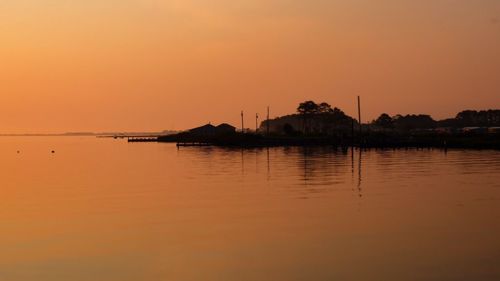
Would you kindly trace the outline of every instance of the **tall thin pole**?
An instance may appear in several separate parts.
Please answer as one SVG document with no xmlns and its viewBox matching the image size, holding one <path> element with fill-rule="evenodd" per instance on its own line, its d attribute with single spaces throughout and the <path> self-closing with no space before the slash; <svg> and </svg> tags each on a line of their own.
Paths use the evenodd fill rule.
<svg viewBox="0 0 500 281">
<path fill-rule="evenodd" d="M 267 120 L 266 124 L 267 130 L 267 135 L 269 135 L 269 114 L 270 110 L 268 105 L 267 110 Z"/>
<path fill-rule="evenodd" d="M 258 130 L 258 119 L 259 117 L 257 112 L 256 115 L 255 128 L 256 128 L 255 131 L 256 133 Z"/>
<path fill-rule="evenodd" d="M 242 133 L 244 133 L 244 113 L 245 112 L 241 111 L 241 123 Z"/>
<path fill-rule="evenodd" d="M 362 132 L 362 128 L 361 111 L 361 105 L 360 96 L 357 97 L 358 101 L 358 115 L 359 129 L 360 135 Z"/>
<path fill-rule="evenodd" d="M 355 137 L 354 136 L 355 124 L 354 120 L 356 119 L 352 118 L 351 121 L 352 119 L 351 130 L 351 145 L 354 146 L 354 141 Z"/>
</svg>

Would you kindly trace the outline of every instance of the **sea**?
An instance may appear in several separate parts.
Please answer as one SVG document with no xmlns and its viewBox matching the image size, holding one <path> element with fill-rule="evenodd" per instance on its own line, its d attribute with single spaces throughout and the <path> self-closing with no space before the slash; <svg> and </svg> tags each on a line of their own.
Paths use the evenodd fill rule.
<svg viewBox="0 0 500 281">
<path fill-rule="evenodd" d="M 69 137 L 0 137 L 0 281 L 224 281 L 437 280 L 500 280 L 500 151 L 488 150 L 392 149 L 337 149 L 333 147 L 280 147 L 251 149 L 212 147 L 179 147 L 165 143 L 130 143 L 110 138 Z"/>
</svg>

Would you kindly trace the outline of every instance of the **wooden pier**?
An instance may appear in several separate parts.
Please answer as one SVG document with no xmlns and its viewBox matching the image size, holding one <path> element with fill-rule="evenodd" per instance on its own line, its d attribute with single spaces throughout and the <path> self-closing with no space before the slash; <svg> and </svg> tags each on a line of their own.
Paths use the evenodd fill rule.
<svg viewBox="0 0 500 281">
<path fill-rule="evenodd" d="M 127 137 L 126 137 L 128 142 L 156 142 L 158 141 L 158 137 L 156 136 L 129 136 Z"/>
</svg>

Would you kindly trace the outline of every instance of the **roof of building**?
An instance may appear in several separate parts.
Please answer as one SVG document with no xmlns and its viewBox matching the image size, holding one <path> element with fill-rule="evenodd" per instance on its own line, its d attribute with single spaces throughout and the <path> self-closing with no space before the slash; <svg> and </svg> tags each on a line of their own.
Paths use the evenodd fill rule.
<svg viewBox="0 0 500 281">
<path fill-rule="evenodd" d="M 228 128 L 235 129 L 235 127 L 231 125 L 226 123 L 223 123 L 219 125 L 218 124 L 217 128 Z"/>
</svg>

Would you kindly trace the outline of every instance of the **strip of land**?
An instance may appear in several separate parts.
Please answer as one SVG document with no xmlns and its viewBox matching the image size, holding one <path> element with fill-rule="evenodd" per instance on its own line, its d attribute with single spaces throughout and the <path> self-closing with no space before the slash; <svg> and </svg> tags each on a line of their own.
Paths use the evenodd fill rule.
<svg viewBox="0 0 500 281">
<path fill-rule="evenodd" d="M 224 123 L 217 126 L 209 124 L 174 134 L 158 136 L 128 136 L 129 142 L 170 142 L 175 143 L 179 146 L 204 146 L 208 145 L 223 146 L 258 147 L 281 146 L 309 146 L 313 145 L 347 147 L 351 146 L 368 148 L 373 147 L 387 148 L 410 147 L 459 148 L 492 149 L 500 149 L 500 110 L 494 110 L 476 111 L 468 110 L 458 113 L 456 117 L 437 121 L 428 115 L 400 115 L 390 116 L 384 113 L 378 118 L 368 123 L 361 123 L 357 120 L 345 114 L 341 109 L 331 107 L 328 103 L 317 104 L 312 101 L 306 101 L 297 107 L 297 113 L 263 121 L 254 131 L 243 127 L 239 129 L 229 124 Z"/>
</svg>

